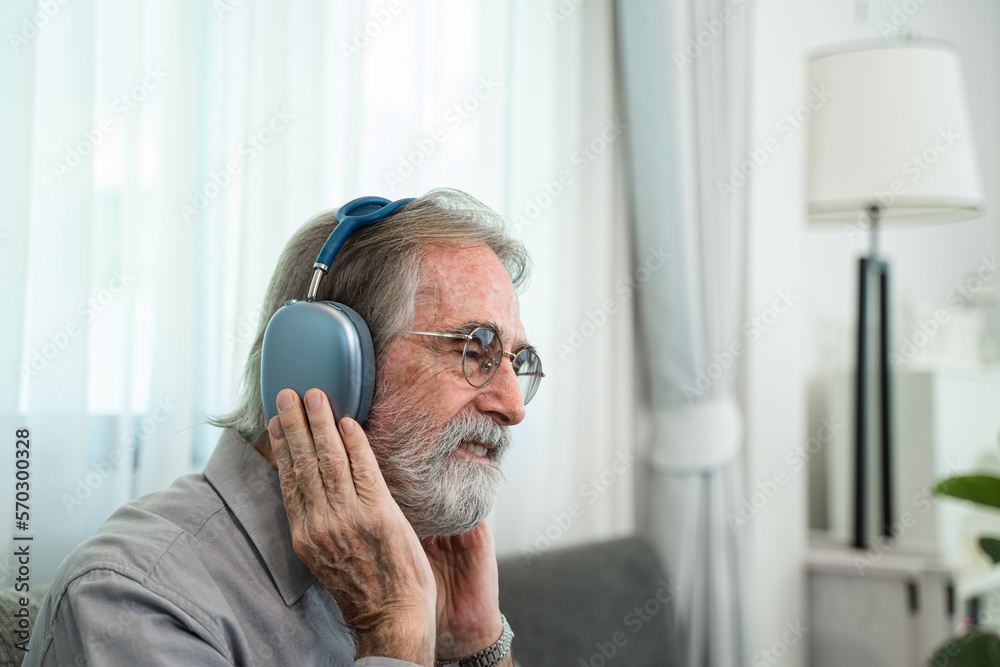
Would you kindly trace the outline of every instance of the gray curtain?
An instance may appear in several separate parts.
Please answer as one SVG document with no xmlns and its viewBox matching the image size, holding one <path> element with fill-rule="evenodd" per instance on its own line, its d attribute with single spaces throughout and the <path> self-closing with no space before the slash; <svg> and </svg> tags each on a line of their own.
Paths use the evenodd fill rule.
<svg viewBox="0 0 1000 667">
<path fill-rule="evenodd" d="M 643 411 L 648 417 L 648 443 L 644 449 L 645 476 L 638 489 L 638 526 L 650 536 L 680 590 L 675 603 L 685 664 L 689 667 L 740 667 L 749 663 L 745 651 L 741 562 L 742 523 L 733 520 L 742 486 L 743 421 L 736 388 L 742 357 L 754 337 L 741 329 L 745 181 L 732 175 L 746 157 L 744 71 L 747 3 L 694 0 L 618 0 L 616 17 L 624 96 L 630 127 L 630 161 L 636 258 L 644 257 L 653 247 L 671 254 L 668 260 L 638 292 L 640 352 L 646 372 Z"/>
</svg>

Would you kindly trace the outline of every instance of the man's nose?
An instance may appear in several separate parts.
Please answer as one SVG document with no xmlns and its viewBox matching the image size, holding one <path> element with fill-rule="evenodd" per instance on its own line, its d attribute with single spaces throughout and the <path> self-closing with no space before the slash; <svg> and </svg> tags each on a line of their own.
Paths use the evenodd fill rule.
<svg viewBox="0 0 1000 667">
<path fill-rule="evenodd" d="M 504 354 L 496 374 L 488 384 L 484 386 L 476 402 L 478 408 L 480 412 L 492 414 L 501 425 L 514 425 L 520 423 L 525 417 L 525 408 L 517 378 L 510 359 Z"/>
</svg>

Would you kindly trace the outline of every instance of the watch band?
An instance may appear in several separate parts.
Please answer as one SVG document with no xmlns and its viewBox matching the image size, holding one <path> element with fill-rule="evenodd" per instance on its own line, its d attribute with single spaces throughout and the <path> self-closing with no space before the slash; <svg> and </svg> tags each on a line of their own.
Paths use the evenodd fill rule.
<svg viewBox="0 0 1000 667">
<path fill-rule="evenodd" d="M 492 645 L 473 654 L 460 658 L 456 658 L 444 661 L 439 660 L 435 662 L 436 667 L 493 667 L 499 664 L 509 653 L 514 635 L 504 615 L 501 615 L 503 630 L 500 638 Z"/>
</svg>

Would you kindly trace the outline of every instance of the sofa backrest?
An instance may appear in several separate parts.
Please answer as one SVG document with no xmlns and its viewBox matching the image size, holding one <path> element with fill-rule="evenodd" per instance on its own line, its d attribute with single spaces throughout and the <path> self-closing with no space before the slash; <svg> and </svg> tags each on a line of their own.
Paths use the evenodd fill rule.
<svg viewBox="0 0 1000 667">
<path fill-rule="evenodd" d="M 626 665 L 630 667 L 672 667 L 680 665 L 672 607 L 677 589 L 663 571 L 652 547 L 641 538 L 630 538 L 554 551 L 536 552 L 500 559 L 500 605 L 514 632 L 513 654 L 521 667 L 600 667 L 604 665 Z"/>
</svg>

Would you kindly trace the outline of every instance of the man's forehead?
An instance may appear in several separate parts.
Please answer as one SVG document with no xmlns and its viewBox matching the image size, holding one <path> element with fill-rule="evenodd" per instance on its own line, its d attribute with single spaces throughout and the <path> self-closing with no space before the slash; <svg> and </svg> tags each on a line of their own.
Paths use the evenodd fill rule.
<svg viewBox="0 0 1000 667">
<path fill-rule="evenodd" d="M 524 337 L 520 320 L 518 298 L 508 273 L 493 251 L 483 245 L 467 248 L 430 246 L 426 249 L 421 266 L 421 293 L 416 305 L 414 325 L 443 327 L 460 325 L 470 322 L 493 322 L 514 338 Z"/>
</svg>

